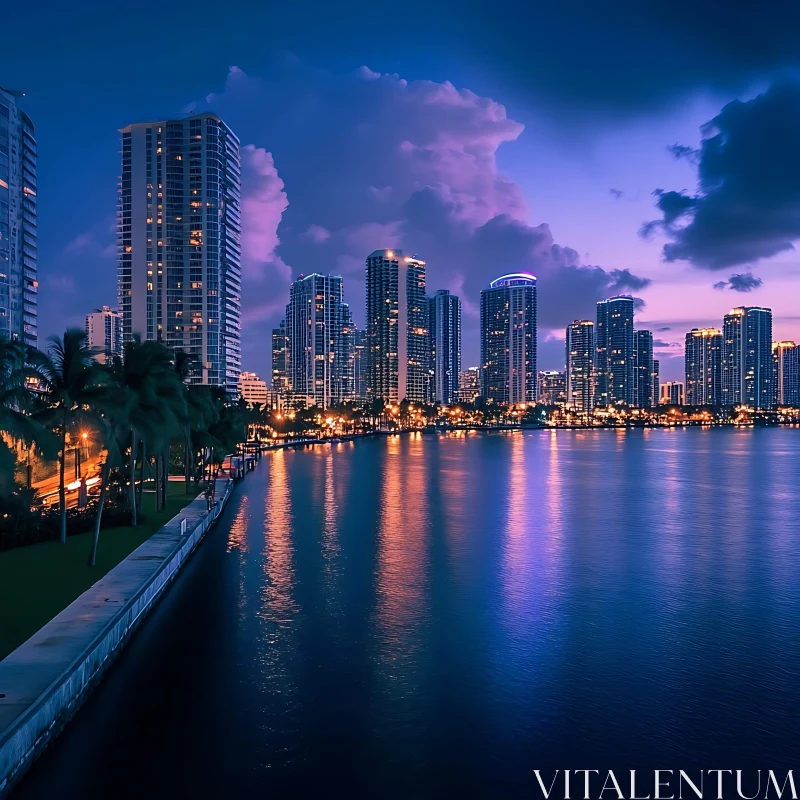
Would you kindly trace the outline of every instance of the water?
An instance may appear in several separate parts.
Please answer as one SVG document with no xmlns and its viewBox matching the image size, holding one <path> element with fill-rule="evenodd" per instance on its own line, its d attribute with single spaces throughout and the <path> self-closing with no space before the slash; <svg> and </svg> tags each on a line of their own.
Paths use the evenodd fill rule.
<svg viewBox="0 0 800 800">
<path fill-rule="evenodd" d="M 132 798 L 313 796 L 434 797 L 538 796 L 531 770 L 563 768 L 789 768 L 800 743 L 800 529 L 797 490 L 800 480 L 800 430 L 694 430 L 572 431 L 397 437 L 270 454 L 238 490 L 219 525 L 80 714 L 19 787 L 16 797 Z"/>
</svg>

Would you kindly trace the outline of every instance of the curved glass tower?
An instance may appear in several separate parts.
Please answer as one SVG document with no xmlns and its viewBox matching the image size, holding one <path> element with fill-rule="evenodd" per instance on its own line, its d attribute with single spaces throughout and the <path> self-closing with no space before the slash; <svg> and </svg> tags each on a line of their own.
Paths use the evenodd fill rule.
<svg viewBox="0 0 800 800">
<path fill-rule="evenodd" d="M 536 277 L 527 273 L 512 273 L 500 277 L 491 282 L 490 287 L 481 292 L 481 394 L 488 401 L 501 404 L 535 403 L 537 395 L 537 294 Z"/>
</svg>

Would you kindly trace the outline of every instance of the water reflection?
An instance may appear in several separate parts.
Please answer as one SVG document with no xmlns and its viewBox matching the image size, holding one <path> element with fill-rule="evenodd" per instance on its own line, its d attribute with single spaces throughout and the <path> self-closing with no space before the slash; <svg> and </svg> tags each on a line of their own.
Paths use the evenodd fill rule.
<svg viewBox="0 0 800 800">
<path fill-rule="evenodd" d="M 271 454 L 263 534 L 263 564 L 266 578 L 261 591 L 264 615 L 269 619 L 281 622 L 290 622 L 292 614 L 297 611 L 297 604 L 293 593 L 294 585 L 292 500 L 289 488 L 286 451 L 280 450 Z"/>
<path fill-rule="evenodd" d="M 542 431 L 461 436 L 396 436 L 292 454 L 275 452 L 241 485 L 218 527 L 135 638 L 128 652 L 64 737 L 49 750 L 19 800 L 59 795 L 92 799 L 187 796 L 312 797 L 330 793 L 375 797 L 515 797 L 536 795 L 530 772 L 574 765 L 650 769 L 666 765 L 790 768 L 797 752 L 800 660 L 800 539 L 795 498 L 800 479 L 800 437 L 795 430 Z"/>
<path fill-rule="evenodd" d="M 412 437 L 395 436 L 388 439 L 383 471 L 378 532 L 378 549 L 376 587 L 376 617 L 378 632 L 382 645 L 377 654 L 379 661 L 395 666 L 412 661 L 421 640 L 413 634 L 422 614 L 426 581 L 426 536 L 427 532 L 425 500 L 426 470 L 425 461 L 421 458 L 423 445 L 420 436 Z"/>
</svg>

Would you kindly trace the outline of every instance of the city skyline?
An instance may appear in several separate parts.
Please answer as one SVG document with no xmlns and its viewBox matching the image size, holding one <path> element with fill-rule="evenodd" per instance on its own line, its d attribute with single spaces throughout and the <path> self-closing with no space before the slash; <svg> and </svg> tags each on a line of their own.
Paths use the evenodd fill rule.
<svg viewBox="0 0 800 800">
<path fill-rule="evenodd" d="M 596 300 L 626 290 L 646 304 L 637 308 L 638 326 L 654 331 L 654 354 L 665 380 L 681 378 L 683 368 L 682 338 L 691 327 L 709 327 L 740 301 L 772 308 L 777 338 L 800 340 L 800 323 L 792 297 L 798 274 L 792 229 L 766 235 L 767 249 L 748 246 L 757 239 L 747 225 L 734 237 L 710 241 L 715 260 L 690 247 L 665 217 L 663 207 L 672 198 L 715 196 L 698 184 L 704 124 L 712 121 L 730 137 L 728 102 L 741 100 L 743 113 L 774 131 L 775 108 L 793 108 L 795 95 L 770 84 L 764 73 L 739 69 L 734 82 L 723 84 L 704 73 L 693 81 L 658 82 L 653 92 L 622 107 L 610 91 L 596 93 L 596 104 L 581 107 L 579 86 L 553 88 L 553 94 L 523 91 L 499 69 L 470 70 L 464 30 L 459 30 L 446 53 L 433 47 L 421 57 L 387 56 L 367 35 L 357 53 L 333 53 L 329 41 L 303 38 L 296 11 L 279 11 L 282 43 L 293 57 L 281 57 L 269 42 L 256 54 L 252 39 L 220 40 L 191 74 L 178 69 L 189 43 L 181 43 L 158 70 L 141 62 L 140 51 L 123 67 L 129 92 L 112 91 L 109 77 L 101 74 L 76 105 L 66 101 L 76 77 L 111 53 L 102 36 L 87 37 L 86 47 L 67 54 L 58 73 L 41 68 L 55 39 L 80 24 L 56 13 L 26 46 L 11 41 L 3 85 L 27 90 L 19 104 L 34 123 L 40 154 L 38 207 L 49 226 L 39 245 L 41 339 L 81 320 L 89 309 L 114 302 L 113 196 L 119 171 L 117 129 L 133 120 L 179 118 L 189 110 L 217 112 L 241 138 L 244 205 L 263 220 L 244 249 L 244 319 L 253 336 L 244 340 L 243 368 L 269 372 L 269 354 L 260 344 L 279 321 L 283 293 L 299 274 L 317 271 L 343 274 L 359 297 L 363 255 L 377 244 L 422 253 L 444 287 L 463 299 L 464 363 L 478 363 L 478 293 L 492 276 L 515 269 L 531 270 L 551 300 L 540 321 L 539 361 L 542 369 L 559 366 L 565 326 L 574 318 L 591 318 Z M 64 168 L 88 137 L 93 144 L 76 175 Z M 194 41 L 209 44 L 211 32 L 186 19 Z M 312 99 L 321 116 L 303 120 L 301 98 Z M 411 112 L 390 130 L 383 125 L 404 103 Z M 757 159 L 759 150 L 742 138 L 741 158 Z M 754 224 L 760 220 L 749 192 L 742 203 Z M 386 141 L 353 135 L 380 126 Z M 349 113 L 330 126 L 336 102 L 346 105 Z M 113 55 L 134 54 L 127 43 L 116 43 Z M 776 181 L 771 161 L 762 165 L 765 180 Z M 318 153 L 314 170 L 300 154 Z M 358 304 L 353 309 L 356 326 L 364 324 Z M 379 16 L 360 25 L 380 27 Z M 556 78 L 537 72 L 539 84 Z M 569 117 L 593 123 L 575 127 Z M 703 233 L 701 220 L 688 231 Z"/>
</svg>

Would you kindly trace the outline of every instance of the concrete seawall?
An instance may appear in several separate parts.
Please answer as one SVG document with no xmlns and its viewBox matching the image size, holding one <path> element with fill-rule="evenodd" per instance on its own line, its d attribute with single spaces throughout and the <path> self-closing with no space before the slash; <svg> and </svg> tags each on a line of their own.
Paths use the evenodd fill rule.
<svg viewBox="0 0 800 800">
<path fill-rule="evenodd" d="M 205 497 L 199 497 L 0 663 L 0 798 L 5 796 L 48 742 L 58 734 L 120 651 L 146 613 L 150 610 L 222 511 L 231 493 L 233 483 L 229 480 L 211 512 L 207 511 Z"/>
</svg>

